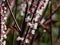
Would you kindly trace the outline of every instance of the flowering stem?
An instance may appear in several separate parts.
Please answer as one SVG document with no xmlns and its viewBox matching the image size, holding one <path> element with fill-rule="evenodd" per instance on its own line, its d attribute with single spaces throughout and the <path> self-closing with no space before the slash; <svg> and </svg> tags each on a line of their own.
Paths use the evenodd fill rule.
<svg viewBox="0 0 60 45">
<path fill-rule="evenodd" d="M 36 6 L 37 6 L 35 10 L 34 11 L 31 21 L 32 23 L 33 18 L 35 15 L 37 9 L 39 5 L 40 0 L 39 0 Z M 23 42 L 25 41 L 27 34 L 28 36 L 29 28 L 30 28 L 29 26 L 24 37 L 24 41 Z M 35 0 L 31 1 L 34 2 L 34 1 Z M 32 4 L 31 3 L 31 5 L 32 5 Z"/>
<path fill-rule="evenodd" d="M 22 26 L 21 30 L 22 28 L 21 35 L 19 36 L 23 36 L 24 31 L 25 32 L 27 22 L 26 24 L 25 20 L 27 13 L 28 8 L 28 4 L 26 4 L 26 8 L 24 17 L 22 25 Z"/>
</svg>

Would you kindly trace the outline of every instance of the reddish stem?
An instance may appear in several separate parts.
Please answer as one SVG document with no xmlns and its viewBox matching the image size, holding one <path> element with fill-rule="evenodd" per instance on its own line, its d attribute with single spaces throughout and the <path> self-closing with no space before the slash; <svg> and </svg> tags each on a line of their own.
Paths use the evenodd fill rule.
<svg viewBox="0 0 60 45">
<path fill-rule="evenodd" d="M 17 29 L 11 26 L 7 26 L 7 28 L 9 28 L 15 31 L 17 31 Z"/>
</svg>

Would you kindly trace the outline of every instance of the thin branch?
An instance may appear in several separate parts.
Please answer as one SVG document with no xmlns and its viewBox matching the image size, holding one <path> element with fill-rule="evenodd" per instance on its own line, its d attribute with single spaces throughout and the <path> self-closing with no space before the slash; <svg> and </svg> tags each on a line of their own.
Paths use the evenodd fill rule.
<svg viewBox="0 0 60 45">
<path fill-rule="evenodd" d="M 15 20 L 16 18 L 17 10 L 17 6 L 18 0 L 15 0 L 16 7 L 15 10 L 14 14 L 15 12 Z M 13 31 L 13 35 L 12 40 L 13 38 L 12 43 L 12 45 L 14 45 L 14 41 L 15 37 L 14 32 L 16 31 Z M 16 27 L 15 23 L 15 21 L 13 26 Z"/>
<path fill-rule="evenodd" d="M 12 29 L 14 31 L 18 32 L 17 29 L 12 26 L 7 26 L 7 28 Z"/>
<path fill-rule="evenodd" d="M 48 18 L 51 16 L 53 16 L 57 11 L 60 7 L 60 3 L 58 3 L 56 7 L 52 7 L 52 13 L 50 16 L 50 13 Z"/>
<path fill-rule="evenodd" d="M 52 22 L 56 22 L 53 20 L 49 19 L 49 17 L 54 15 L 56 13 L 60 6 L 60 2 L 57 7 L 56 9 L 55 6 L 52 10 L 52 14 L 50 16 L 49 14 L 48 20 L 47 20 L 42 24 L 40 24 L 38 25 L 42 26 L 42 28 L 46 30 L 48 33 L 49 31 L 48 32 L 49 28 L 49 27 L 46 25 Z"/>
<path fill-rule="evenodd" d="M 47 25 L 52 22 L 52 23 L 56 23 L 58 21 L 54 21 L 53 19 L 49 19 L 47 20 L 42 24 Z"/>
<path fill-rule="evenodd" d="M 8 8 L 14 20 L 14 22 L 15 22 L 19 32 L 21 31 L 21 30 L 15 18 L 14 14 L 13 14 L 11 9 L 10 9 L 8 1 L 7 2 Z"/>
<path fill-rule="evenodd" d="M 60 3 L 59 2 L 57 8 L 54 7 L 52 10 L 53 10 L 51 15 L 50 14 L 48 18 L 51 16 L 52 16 L 55 14 L 60 7 Z M 44 22 L 44 24 L 48 24 L 51 20 L 49 19 L 48 20 Z"/>
</svg>

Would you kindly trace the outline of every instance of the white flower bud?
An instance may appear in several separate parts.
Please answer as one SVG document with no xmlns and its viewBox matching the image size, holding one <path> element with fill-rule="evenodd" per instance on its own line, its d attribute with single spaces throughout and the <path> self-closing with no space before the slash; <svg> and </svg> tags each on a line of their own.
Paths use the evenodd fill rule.
<svg viewBox="0 0 60 45">
<path fill-rule="evenodd" d="M 17 40 L 18 42 L 19 40 L 23 41 L 25 39 L 22 37 L 18 37 Z"/>
<path fill-rule="evenodd" d="M 8 8 L 4 7 L 5 10 L 8 10 L 6 9 Z"/>
<path fill-rule="evenodd" d="M 7 37 L 5 34 L 4 36 L 5 40 Z"/>
<path fill-rule="evenodd" d="M 1 25 L 1 29 L 3 29 L 3 27 L 5 26 Z"/>
<path fill-rule="evenodd" d="M 27 22 L 31 20 L 30 16 L 29 15 L 26 19 L 25 17 L 25 21 Z"/>
<path fill-rule="evenodd" d="M 22 10 L 21 12 L 21 16 L 24 16 L 24 12 Z"/>
<path fill-rule="evenodd" d="M 29 43 L 29 40 L 27 39 L 26 38 L 25 43 Z"/>
<path fill-rule="evenodd" d="M 39 21 L 37 20 L 39 19 L 40 15 L 36 15 L 35 21 Z"/>
<path fill-rule="evenodd" d="M 38 23 L 35 23 L 34 25 L 34 29 L 37 29 Z"/>
<path fill-rule="evenodd" d="M 1 22 L 1 24 L 5 24 L 5 22 Z"/>
<path fill-rule="evenodd" d="M 3 38 L 2 39 L 1 37 L 0 42 L 2 42 Z"/>
<path fill-rule="evenodd" d="M 3 10 L 0 11 L 3 12 Z"/>
<path fill-rule="evenodd" d="M 31 1 L 28 2 L 29 6 L 31 5 Z"/>
<path fill-rule="evenodd" d="M 39 13 L 41 16 L 43 11 L 42 9 L 39 10 L 38 8 L 37 13 Z"/>
<path fill-rule="evenodd" d="M 3 29 L 2 32 L 3 34 L 6 33 Z"/>
<path fill-rule="evenodd" d="M 4 20 L 7 20 L 7 17 L 4 17 Z"/>
<path fill-rule="evenodd" d="M 46 32 L 46 30 L 43 30 L 43 32 Z"/>
<path fill-rule="evenodd" d="M 1 0 L 4 1 L 6 0 Z"/>
<path fill-rule="evenodd" d="M 5 26 L 4 24 L 4 29 L 7 30 L 6 24 Z"/>
<path fill-rule="evenodd" d="M 2 45 L 6 45 L 6 41 L 4 41 L 3 40 Z"/>
<path fill-rule="evenodd" d="M 28 26 L 33 27 L 33 24 L 29 23 L 27 23 Z"/>
<path fill-rule="evenodd" d="M 34 12 L 35 8 L 32 8 L 32 12 Z"/>
<path fill-rule="evenodd" d="M 28 14 L 30 14 L 30 10 L 28 10 Z"/>
<path fill-rule="evenodd" d="M 6 5 L 4 4 L 3 2 L 2 6 Z"/>
<path fill-rule="evenodd" d="M 24 2 L 22 5 L 21 3 L 21 7 L 22 11 L 25 11 L 26 5 Z"/>
<path fill-rule="evenodd" d="M 31 30 L 33 31 L 30 33 L 35 34 L 35 30 Z"/>
<path fill-rule="evenodd" d="M 43 18 L 40 22 L 42 25 L 44 23 L 45 19 Z"/>
<path fill-rule="evenodd" d="M 8 12 L 4 11 L 5 14 Z"/>
</svg>

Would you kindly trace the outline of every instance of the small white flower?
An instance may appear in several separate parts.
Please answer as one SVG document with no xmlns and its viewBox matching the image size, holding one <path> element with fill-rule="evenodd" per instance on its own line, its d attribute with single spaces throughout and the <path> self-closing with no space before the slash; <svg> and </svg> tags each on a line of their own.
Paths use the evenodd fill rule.
<svg viewBox="0 0 60 45">
<path fill-rule="evenodd" d="M 23 41 L 25 39 L 22 37 L 18 37 L 17 40 L 18 42 L 19 40 Z"/>
<path fill-rule="evenodd" d="M 7 30 L 7 27 L 5 27 L 5 30 Z"/>
<path fill-rule="evenodd" d="M 4 1 L 6 0 L 1 0 Z"/>
<path fill-rule="evenodd" d="M 5 24 L 5 22 L 1 22 L 1 24 Z"/>
<path fill-rule="evenodd" d="M 3 27 L 5 26 L 1 25 L 1 29 L 3 29 Z"/>
<path fill-rule="evenodd" d="M 40 16 L 41 15 L 37 15 L 36 18 L 34 18 L 35 21 L 39 21 L 38 20 Z"/>
<path fill-rule="evenodd" d="M 28 4 L 31 5 L 31 1 L 29 1 Z"/>
<path fill-rule="evenodd" d="M 6 33 L 3 29 L 2 32 L 3 34 Z"/>
<path fill-rule="evenodd" d="M 37 13 L 39 13 L 41 16 L 43 12 L 43 9 L 39 9 L 38 8 Z"/>
<path fill-rule="evenodd" d="M 20 37 L 18 37 L 17 40 L 18 42 L 20 39 Z"/>
<path fill-rule="evenodd" d="M 30 14 L 30 11 L 28 9 L 28 14 Z"/>
<path fill-rule="evenodd" d="M 29 40 L 27 39 L 26 38 L 25 43 L 29 43 Z"/>
<path fill-rule="evenodd" d="M 29 22 L 26 24 L 31 27 L 34 27 L 32 26 L 34 25 Z"/>
<path fill-rule="evenodd" d="M 21 16 L 24 16 L 24 14 L 22 10 L 21 12 Z"/>
<path fill-rule="evenodd" d="M 45 19 L 43 18 L 40 22 L 42 25 L 44 23 Z"/>
<path fill-rule="evenodd" d="M 6 45 L 6 41 L 4 41 L 3 40 L 2 45 Z"/>
<path fill-rule="evenodd" d="M 46 30 L 43 30 L 43 32 L 46 32 Z"/>
<path fill-rule="evenodd" d="M 6 5 L 4 4 L 3 2 L 2 6 Z"/>
<path fill-rule="evenodd" d="M 37 29 L 38 23 L 35 23 L 34 25 L 34 29 Z"/>
<path fill-rule="evenodd" d="M 4 13 L 7 13 L 5 10 Z"/>
<path fill-rule="evenodd" d="M 26 5 L 26 3 L 22 3 L 24 4 L 21 4 L 21 7 L 22 11 L 25 11 Z"/>
<path fill-rule="evenodd" d="M 5 40 L 7 37 L 5 34 L 4 36 Z"/>
<path fill-rule="evenodd" d="M 1 37 L 0 42 L 2 42 L 3 38 L 2 39 Z"/>
<path fill-rule="evenodd" d="M 5 10 L 8 8 L 4 7 Z"/>
<path fill-rule="evenodd" d="M 7 17 L 4 17 L 4 20 L 7 20 Z"/>
<path fill-rule="evenodd" d="M 3 9 L 0 11 L 3 12 Z"/>
<path fill-rule="evenodd" d="M 35 30 L 31 30 L 33 31 L 30 33 L 35 34 Z"/>
<path fill-rule="evenodd" d="M 32 8 L 32 12 L 34 12 L 35 8 Z"/>
<path fill-rule="evenodd" d="M 30 16 L 29 16 L 24 20 L 27 22 L 31 20 Z"/>
</svg>

